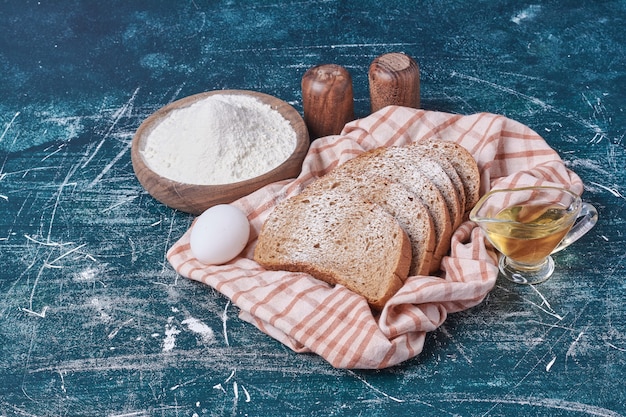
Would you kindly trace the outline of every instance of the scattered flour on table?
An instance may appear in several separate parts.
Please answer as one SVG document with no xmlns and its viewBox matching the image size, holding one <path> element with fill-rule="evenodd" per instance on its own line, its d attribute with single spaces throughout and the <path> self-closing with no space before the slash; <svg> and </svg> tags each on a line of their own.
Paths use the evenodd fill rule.
<svg viewBox="0 0 626 417">
<path fill-rule="evenodd" d="M 193 184 L 208 185 L 223 184 L 246 180 L 258 176 L 275 168 L 287 159 L 296 147 L 296 134 L 288 121 L 277 111 L 253 97 L 230 94 L 218 94 L 209 96 L 187 107 L 174 110 L 156 126 L 146 139 L 145 148 L 141 152 L 147 165 L 158 174 L 176 181 Z"/>
<path fill-rule="evenodd" d="M 192 332 L 198 334 L 204 343 L 207 344 L 214 342 L 214 333 L 211 327 L 210 327 L 201 321 L 193 317 L 188 317 L 180 323 L 186 326 Z M 181 332 L 174 323 L 174 317 L 170 316 L 167 320 L 167 324 L 165 326 L 165 337 L 163 341 L 163 352 L 167 352 L 173 350 L 176 346 L 176 338 Z M 152 335 L 158 337 L 158 333 Z"/>
<path fill-rule="evenodd" d="M 172 324 L 174 318 L 169 316 L 168 321 L 165 327 L 165 338 L 163 342 L 163 352 L 171 351 L 175 347 L 176 341 L 176 337 L 180 332 L 175 325 Z"/>
<path fill-rule="evenodd" d="M 201 321 L 193 317 L 189 317 L 180 323 L 187 325 L 188 329 L 195 333 L 199 334 L 203 341 L 203 342 L 208 343 L 212 342 L 214 339 L 214 333 L 211 327 L 210 327 Z"/>
</svg>

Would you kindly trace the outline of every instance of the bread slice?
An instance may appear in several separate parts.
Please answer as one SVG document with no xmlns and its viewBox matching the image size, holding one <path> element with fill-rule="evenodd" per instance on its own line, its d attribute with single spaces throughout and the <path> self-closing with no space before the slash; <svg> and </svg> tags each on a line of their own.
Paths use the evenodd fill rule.
<svg viewBox="0 0 626 417">
<path fill-rule="evenodd" d="M 365 152 L 337 167 L 334 171 L 343 172 L 348 176 L 373 175 L 385 178 L 393 182 L 403 185 L 418 197 L 428 210 L 432 218 L 435 231 L 435 247 L 429 267 L 430 274 L 438 271 L 441 259 L 449 250 L 452 231 L 452 225 L 449 212 L 442 194 L 432 182 L 410 161 L 393 157 L 387 153 L 387 148 L 377 148 L 370 151 Z"/>
<path fill-rule="evenodd" d="M 309 273 L 316 278 L 332 284 L 339 284 L 363 296 L 373 309 L 381 310 L 388 299 L 397 292 L 408 275 L 411 259 L 411 245 L 407 235 L 397 221 L 378 205 L 363 200 L 358 193 L 347 194 L 337 190 L 306 191 L 278 204 L 262 226 L 254 252 L 254 260 L 267 269 Z"/>
<path fill-rule="evenodd" d="M 453 230 L 455 230 L 461 222 L 464 214 L 464 207 L 461 207 L 458 194 L 450 178 L 443 169 L 439 163 L 431 159 L 423 157 L 415 152 L 411 152 L 411 147 L 389 147 L 385 152 L 386 155 L 396 159 L 401 163 L 406 164 L 418 170 L 426 176 L 437 188 L 441 193 L 447 207 Z"/>
<path fill-rule="evenodd" d="M 438 163 L 450 179 L 455 189 L 459 201 L 459 205 L 462 211 L 465 212 L 466 202 L 466 196 L 463 181 L 452 163 L 443 152 L 440 151 L 422 143 L 415 143 L 408 146 L 407 150 L 409 154 L 430 159 Z"/>
<path fill-rule="evenodd" d="M 466 196 L 465 212 L 469 211 L 475 206 L 479 199 L 480 195 L 480 173 L 476 161 L 470 152 L 462 146 L 456 143 L 442 140 L 432 139 L 416 142 L 422 146 L 428 147 L 440 153 L 452 163 L 463 182 Z"/>
<path fill-rule="evenodd" d="M 392 182 L 388 179 L 367 173 L 360 175 L 348 175 L 344 170 L 335 170 L 309 185 L 308 190 L 315 190 L 319 192 L 326 190 L 333 190 L 342 194 L 357 193 L 365 200 L 379 205 L 397 220 L 408 236 L 411 242 L 412 252 L 412 260 L 409 275 L 427 275 L 429 271 L 430 261 L 433 256 L 436 241 L 433 222 L 429 212 L 425 205 L 421 202 L 418 196 L 399 183 Z"/>
</svg>

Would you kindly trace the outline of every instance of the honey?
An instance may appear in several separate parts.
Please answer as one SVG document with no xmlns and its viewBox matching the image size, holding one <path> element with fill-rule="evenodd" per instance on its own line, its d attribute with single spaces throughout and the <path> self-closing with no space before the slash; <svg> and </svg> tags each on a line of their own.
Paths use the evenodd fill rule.
<svg viewBox="0 0 626 417">
<path fill-rule="evenodd" d="M 574 217 L 567 207 L 551 204 L 527 204 L 509 207 L 502 210 L 493 217 L 494 222 L 488 222 L 485 226 L 485 231 L 492 244 L 503 254 L 518 263 L 529 265 L 537 264 L 547 257 L 561 241 L 570 229 L 573 223 Z"/>
</svg>

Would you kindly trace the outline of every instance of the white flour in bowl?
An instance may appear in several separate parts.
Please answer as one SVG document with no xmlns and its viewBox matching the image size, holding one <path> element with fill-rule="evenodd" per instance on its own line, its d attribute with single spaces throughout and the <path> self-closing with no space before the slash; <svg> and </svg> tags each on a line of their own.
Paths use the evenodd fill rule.
<svg viewBox="0 0 626 417">
<path fill-rule="evenodd" d="M 296 134 L 289 122 L 267 104 L 249 96 L 223 94 L 225 95 L 212 95 L 187 107 L 174 110 L 153 129 L 148 136 L 142 154 L 146 164 L 154 171 L 160 175 L 179 182 L 202 185 L 212 185 L 232 183 L 253 178 L 271 170 L 286 160 L 296 148 Z"/>
</svg>

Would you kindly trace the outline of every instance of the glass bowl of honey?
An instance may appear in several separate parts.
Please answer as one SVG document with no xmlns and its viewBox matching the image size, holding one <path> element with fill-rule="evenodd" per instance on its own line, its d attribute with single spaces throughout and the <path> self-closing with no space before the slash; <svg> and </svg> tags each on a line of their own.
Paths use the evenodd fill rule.
<svg viewBox="0 0 626 417">
<path fill-rule="evenodd" d="M 580 196 L 565 188 L 543 186 L 494 190 L 482 197 L 470 213 L 470 219 L 478 224 L 491 244 L 501 253 L 499 264 L 500 272 L 508 279 L 519 284 L 536 284 L 547 280 L 555 270 L 554 260 L 550 255 L 567 247 L 588 232 L 597 222 L 597 210 L 590 204 L 582 201 Z"/>
</svg>

